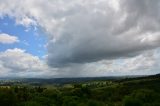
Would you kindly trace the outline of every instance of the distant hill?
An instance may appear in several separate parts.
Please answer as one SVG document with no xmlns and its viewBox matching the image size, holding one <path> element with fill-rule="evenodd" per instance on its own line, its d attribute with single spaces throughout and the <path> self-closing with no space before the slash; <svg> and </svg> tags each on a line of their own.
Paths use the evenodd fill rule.
<svg viewBox="0 0 160 106">
<path fill-rule="evenodd" d="M 160 74 L 156 74 L 154 75 L 150 75 L 137 77 L 130 78 L 126 78 L 118 80 L 116 81 L 119 82 L 127 81 L 138 80 L 149 80 L 160 79 Z"/>
<path fill-rule="evenodd" d="M 23 81 L 21 82 L 36 84 L 60 84 L 64 85 L 62 84 L 78 83 L 82 83 L 92 81 L 107 81 L 105 80 L 110 81 L 115 81 L 124 79 L 129 78 L 138 78 L 143 76 L 139 76 L 135 75 L 137 76 L 116 76 L 100 77 L 86 77 L 70 78 L 54 78 L 46 79 L 36 78 L 32 78 L 18 79 L 19 80 Z"/>
<path fill-rule="evenodd" d="M 143 76 L 118 76 L 102 77 L 87 77 L 71 78 L 52 78 L 48 79 L 38 78 L 10 78 L 6 79 L 4 78 L 0 80 L 1 81 L 1 85 L 4 84 L 8 85 L 17 84 L 23 84 L 21 83 L 25 84 L 24 83 L 32 85 L 36 85 L 51 84 L 56 84 L 61 85 L 66 84 L 77 83 L 81 83 L 93 81 L 111 81 L 120 82 L 127 81 L 136 80 L 147 79 L 151 79 L 160 78 L 160 74 L 155 74 L 157 75 Z"/>
</svg>

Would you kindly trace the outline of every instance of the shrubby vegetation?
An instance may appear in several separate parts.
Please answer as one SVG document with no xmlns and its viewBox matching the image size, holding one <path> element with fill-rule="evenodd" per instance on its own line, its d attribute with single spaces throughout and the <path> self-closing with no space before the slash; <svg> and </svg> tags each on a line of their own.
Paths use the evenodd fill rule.
<svg viewBox="0 0 160 106">
<path fill-rule="evenodd" d="M 0 106 L 160 106 L 160 78 L 156 78 L 152 79 L 140 79 L 117 81 L 99 81 L 93 82 L 95 81 L 84 83 L 70 84 L 62 86 L 53 86 L 49 87 L 43 86 L 39 87 L 33 86 L 16 86 L 4 87 L 6 86 L 1 86 L 0 91 Z"/>
</svg>

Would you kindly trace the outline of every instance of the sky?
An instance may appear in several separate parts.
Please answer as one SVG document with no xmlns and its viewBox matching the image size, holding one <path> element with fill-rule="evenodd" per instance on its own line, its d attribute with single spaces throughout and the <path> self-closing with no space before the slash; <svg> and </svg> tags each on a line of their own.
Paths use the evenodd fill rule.
<svg viewBox="0 0 160 106">
<path fill-rule="evenodd" d="M 73 77 L 84 77 L 107 76 L 138 75 L 147 75 L 160 73 L 160 0 L 4 0 L 0 0 L 0 77 L 14 77 L 37 78 Z"/>
</svg>

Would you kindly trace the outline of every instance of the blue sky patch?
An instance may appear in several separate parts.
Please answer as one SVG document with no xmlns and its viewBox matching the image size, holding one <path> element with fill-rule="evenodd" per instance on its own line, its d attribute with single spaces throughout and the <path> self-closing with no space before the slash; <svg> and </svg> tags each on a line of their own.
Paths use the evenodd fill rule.
<svg viewBox="0 0 160 106">
<path fill-rule="evenodd" d="M 0 44 L 0 51 L 5 51 L 7 49 L 20 48 L 26 50 L 27 52 L 37 56 L 42 57 L 46 54 L 46 50 L 45 46 L 46 42 L 46 39 L 43 32 L 38 28 L 36 28 L 36 31 L 34 26 L 29 26 L 31 27 L 27 28 L 21 25 L 18 25 L 16 24 L 14 19 L 12 18 L 6 17 L 4 17 L 0 19 L 0 33 L 5 33 L 11 35 L 17 36 L 20 41 L 20 42 L 12 44 Z"/>
</svg>

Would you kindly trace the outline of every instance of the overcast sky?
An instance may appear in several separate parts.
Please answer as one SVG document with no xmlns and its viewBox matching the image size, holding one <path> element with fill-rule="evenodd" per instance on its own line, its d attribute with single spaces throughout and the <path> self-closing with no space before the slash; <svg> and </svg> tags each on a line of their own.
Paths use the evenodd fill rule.
<svg viewBox="0 0 160 106">
<path fill-rule="evenodd" d="M 40 77 L 44 78 L 65 77 L 75 77 L 98 76 L 108 76 L 131 75 L 142 75 L 155 74 L 160 72 L 160 0 L 0 0 L 0 77 Z"/>
</svg>

